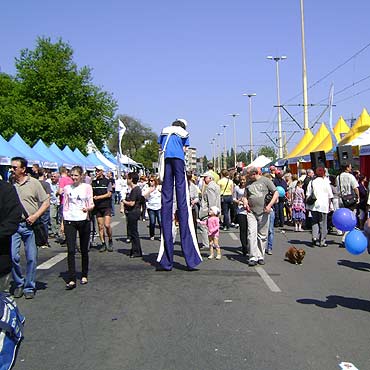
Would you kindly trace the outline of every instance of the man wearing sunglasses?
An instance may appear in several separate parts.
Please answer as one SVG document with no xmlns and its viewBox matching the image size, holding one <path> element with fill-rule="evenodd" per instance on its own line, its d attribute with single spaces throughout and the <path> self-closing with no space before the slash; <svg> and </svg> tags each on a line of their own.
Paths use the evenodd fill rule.
<svg viewBox="0 0 370 370">
<path fill-rule="evenodd" d="M 13 157 L 11 160 L 11 165 L 14 176 L 14 185 L 22 206 L 22 218 L 17 230 L 12 236 L 12 272 L 15 285 L 15 289 L 13 294 L 15 298 L 20 298 L 24 294 L 26 299 L 30 299 L 34 298 L 36 287 L 37 248 L 35 241 L 35 235 L 33 229 L 33 225 L 38 222 L 40 217 L 49 207 L 49 197 L 38 180 L 33 178 L 27 174 L 27 160 L 21 157 Z M 21 240 L 24 244 L 26 259 L 26 277 L 23 276 L 20 261 L 20 252 Z"/>
</svg>

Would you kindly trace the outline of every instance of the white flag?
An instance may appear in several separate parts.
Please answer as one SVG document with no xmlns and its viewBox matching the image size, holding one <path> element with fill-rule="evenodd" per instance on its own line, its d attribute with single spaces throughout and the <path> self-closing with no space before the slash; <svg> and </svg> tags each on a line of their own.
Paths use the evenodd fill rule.
<svg viewBox="0 0 370 370">
<path fill-rule="evenodd" d="M 121 157 L 122 156 L 122 152 L 121 145 L 122 138 L 126 130 L 126 127 L 123 122 L 119 119 L 118 120 L 118 138 L 119 144 L 118 142 L 119 148 L 119 152 Z"/>
</svg>

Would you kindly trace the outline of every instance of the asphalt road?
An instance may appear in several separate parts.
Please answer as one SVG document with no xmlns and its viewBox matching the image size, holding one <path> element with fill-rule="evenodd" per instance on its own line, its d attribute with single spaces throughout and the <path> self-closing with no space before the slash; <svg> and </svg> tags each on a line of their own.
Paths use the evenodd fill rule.
<svg viewBox="0 0 370 370">
<path fill-rule="evenodd" d="M 274 370 L 339 369 L 339 363 L 346 361 L 353 363 L 358 369 L 370 369 L 369 339 L 370 335 L 370 301 L 369 294 L 370 264 L 369 255 L 353 256 L 338 246 L 339 237 L 331 235 L 332 242 L 328 248 L 310 248 L 308 241 L 312 238 L 309 232 L 296 233 L 288 226 L 283 234 L 276 228 L 273 256 L 266 256 L 266 266 L 250 268 L 239 250 L 238 229 L 221 233 L 220 244 L 223 249 L 223 257 L 220 261 L 204 259 L 198 271 L 186 271 L 179 244 L 176 251 L 176 265 L 172 272 L 155 271 L 155 261 L 160 241 L 149 241 L 147 223 L 140 222 L 144 259 L 129 259 L 128 254 L 130 245 L 125 242 L 125 223 L 119 214 L 113 219 L 115 248 L 113 253 L 98 253 L 96 249 L 91 249 L 89 283 L 72 291 L 64 291 L 66 266 L 65 249 L 54 243 L 50 250 L 39 250 L 39 265 L 57 255 L 62 260 L 49 268 L 37 271 L 38 291 L 34 300 L 17 299 L 20 310 L 26 316 L 25 337 L 20 347 L 14 370 L 226 370 L 253 369 Z M 289 245 L 302 246 L 307 253 L 302 266 L 296 266 L 284 261 L 285 252 Z M 206 258 L 207 252 L 201 251 Z"/>
</svg>

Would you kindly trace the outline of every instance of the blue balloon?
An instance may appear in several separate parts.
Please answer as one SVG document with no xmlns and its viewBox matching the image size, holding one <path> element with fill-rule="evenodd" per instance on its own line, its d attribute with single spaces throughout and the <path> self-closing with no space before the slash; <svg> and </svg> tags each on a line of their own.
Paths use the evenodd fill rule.
<svg viewBox="0 0 370 370">
<path fill-rule="evenodd" d="M 279 197 L 284 197 L 285 195 L 285 189 L 281 186 L 277 186 L 277 188 L 276 188 L 279 194 Z"/>
<path fill-rule="evenodd" d="M 345 247 L 348 252 L 354 255 L 358 255 L 364 252 L 367 248 L 368 241 L 367 238 L 362 231 L 355 229 L 351 230 L 346 236 L 345 241 Z"/>
<path fill-rule="evenodd" d="M 351 210 L 346 208 L 339 208 L 334 212 L 332 217 L 332 221 L 334 225 L 338 230 L 345 231 L 350 231 L 354 229 L 357 223 L 356 217 L 355 216 Z"/>
</svg>

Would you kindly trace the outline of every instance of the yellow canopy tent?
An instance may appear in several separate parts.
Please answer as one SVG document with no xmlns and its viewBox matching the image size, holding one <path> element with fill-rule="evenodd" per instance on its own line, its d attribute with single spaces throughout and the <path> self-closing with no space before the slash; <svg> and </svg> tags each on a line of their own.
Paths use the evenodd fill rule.
<svg viewBox="0 0 370 370">
<path fill-rule="evenodd" d="M 303 148 L 305 148 L 310 141 L 311 141 L 314 136 L 310 129 L 308 129 L 303 136 L 299 142 L 296 146 L 289 154 L 286 158 L 293 158 L 297 157 L 297 153 L 301 152 Z"/>
<path fill-rule="evenodd" d="M 319 143 L 317 147 L 311 149 L 311 152 L 321 151 L 325 151 L 326 153 L 332 150 L 335 145 L 336 147 L 336 143 L 333 143 L 333 139 L 332 136 L 328 130 L 327 137 L 326 135 L 320 143 Z M 341 140 L 344 135 L 350 131 L 350 129 L 344 120 L 342 116 L 341 116 L 333 129 L 334 134 L 338 142 Z"/>
<path fill-rule="evenodd" d="M 360 116 L 350 130 L 343 138 L 339 143 L 340 146 L 348 144 L 368 129 L 370 128 L 370 118 L 368 113 L 366 109 L 364 108 Z"/>
<path fill-rule="evenodd" d="M 323 143 L 324 139 L 328 136 L 330 136 L 330 132 L 329 131 L 324 123 L 322 123 L 319 129 L 312 139 L 300 152 L 295 155 L 297 157 L 302 157 L 310 154 L 310 152 L 315 151 L 316 151 L 317 146 L 318 148 L 322 142 Z"/>
<path fill-rule="evenodd" d="M 350 129 L 346 122 L 344 120 L 342 116 L 340 116 L 340 117 L 336 124 L 334 128 L 333 127 L 334 134 L 338 142 L 340 142 L 345 135 L 350 131 Z"/>
</svg>

